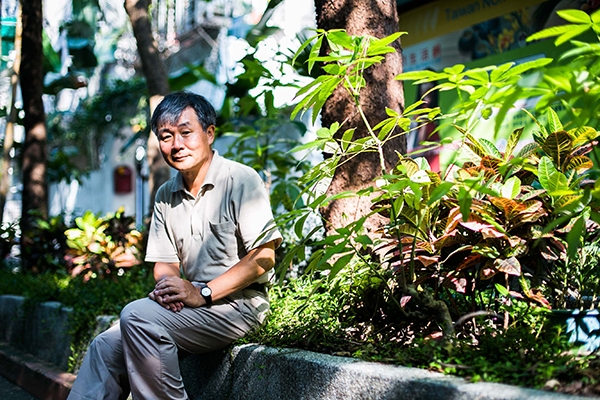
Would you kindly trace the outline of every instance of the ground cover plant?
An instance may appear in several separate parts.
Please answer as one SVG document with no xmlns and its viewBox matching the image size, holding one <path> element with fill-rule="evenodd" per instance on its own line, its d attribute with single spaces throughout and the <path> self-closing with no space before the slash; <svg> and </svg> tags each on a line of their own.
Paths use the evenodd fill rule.
<svg viewBox="0 0 600 400">
<path fill-rule="evenodd" d="M 66 223 L 61 215 L 52 218 L 48 221 L 36 219 L 34 235 L 36 245 L 30 250 L 36 254 L 37 264 L 32 268 L 22 271 L 19 259 L 7 257 L 0 268 L 0 294 L 10 294 L 24 296 L 27 300 L 26 305 L 48 301 L 57 301 L 73 309 L 71 316 L 72 353 L 69 366 L 71 373 L 78 368 L 96 325 L 96 317 L 100 315 L 118 315 L 123 307 L 131 301 L 146 296 L 155 283 L 150 266 L 142 262 L 143 237 L 134 225 L 134 219 L 124 214 L 123 210 L 101 216 L 88 212 L 76 218 L 73 226 Z M 15 232 L 11 231 L 2 236 L 3 246 L 10 248 L 15 245 Z"/>
</svg>

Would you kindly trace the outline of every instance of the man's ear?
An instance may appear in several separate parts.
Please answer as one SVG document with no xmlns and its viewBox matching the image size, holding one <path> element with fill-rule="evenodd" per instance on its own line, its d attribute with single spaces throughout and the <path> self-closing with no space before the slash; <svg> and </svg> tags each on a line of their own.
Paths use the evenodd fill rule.
<svg viewBox="0 0 600 400">
<path fill-rule="evenodd" d="M 214 141 L 215 137 L 215 127 L 214 125 L 210 125 L 206 131 L 206 133 L 208 136 L 208 140 L 210 145 L 212 145 Z"/>
</svg>

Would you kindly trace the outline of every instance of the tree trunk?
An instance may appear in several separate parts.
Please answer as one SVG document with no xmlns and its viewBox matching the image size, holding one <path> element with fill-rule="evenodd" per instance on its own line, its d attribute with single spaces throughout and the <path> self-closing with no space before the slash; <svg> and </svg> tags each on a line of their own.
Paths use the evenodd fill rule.
<svg viewBox="0 0 600 400">
<path fill-rule="evenodd" d="M 22 29 L 21 8 L 19 4 L 16 25 L 14 43 L 15 53 L 11 77 L 11 86 L 10 109 L 8 115 L 3 144 L 3 154 L 1 170 L 0 193 L 0 225 L 4 222 L 3 217 L 8 193 L 11 181 L 9 171 L 11 163 L 11 158 L 10 153 L 14 143 L 14 128 L 17 118 L 16 98 L 19 81 L 20 66 L 21 60 L 21 35 Z"/>
<path fill-rule="evenodd" d="M 315 0 L 318 28 L 327 30 L 344 28 L 350 35 L 367 35 L 382 38 L 399 31 L 399 22 L 395 0 Z M 387 54 L 383 63 L 370 67 L 365 73 L 366 87 L 362 89 L 359 102 L 371 127 L 387 118 L 386 107 L 401 112 L 404 107 L 404 100 L 402 83 L 393 79 L 402 72 L 401 48 L 399 40 L 392 44 L 398 52 Z M 377 153 L 370 151 L 341 164 L 336 171 L 328 191 L 329 195 L 349 190 L 356 191 L 373 185 L 373 180 L 382 173 Z M 339 132 L 340 136 L 346 130 L 355 126 L 354 140 L 368 135 L 368 131 L 357 110 L 353 100 L 343 88 L 338 88 L 323 106 L 321 118 L 323 126 L 329 126 L 334 122 L 342 122 L 348 117 L 348 121 Z M 330 232 L 360 218 L 370 212 L 371 201 L 367 197 L 337 200 L 320 211 L 327 222 L 327 231 Z M 384 151 L 387 170 L 395 165 L 398 159 L 396 151 L 402 154 L 406 153 L 406 137 L 402 135 L 386 144 Z M 368 232 L 376 232 L 386 221 L 381 217 L 372 217 L 364 224 Z"/>
<path fill-rule="evenodd" d="M 164 96 L 170 92 L 167 72 L 159 54 L 158 47 L 154 39 L 148 10 L 149 0 L 125 0 L 125 8 L 129 16 L 135 36 L 145 78 L 150 97 L 151 114 Z M 155 133 L 151 131 L 147 144 L 147 157 L 150 174 L 149 178 L 150 200 L 150 208 L 148 212 L 152 213 L 156 191 L 170 176 L 170 169 L 163 159 L 159 149 L 158 141 Z"/>
<path fill-rule="evenodd" d="M 42 6 L 42 0 L 21 0 L 22 18 L 22 31 L 21 68 L 20 84 L 23 101 L 25 138 L 22 153 L 22 170 L 23 178 L 21 230 L 21 248 L 22 260 L 24 268 L 34 264 L 27 259 L 27 250 L 31 243 L 31 233 L 33 225 L 33 220 L 30 213 L 35 212 L 37 216 L 47 220 L 48 212 L 48 190 L 46 176 L 46 169 L 48 153 L 47 146 L 47 135 L 44 108 L 42 97 L 43 93 L 43 87 Z"/>
</svg>

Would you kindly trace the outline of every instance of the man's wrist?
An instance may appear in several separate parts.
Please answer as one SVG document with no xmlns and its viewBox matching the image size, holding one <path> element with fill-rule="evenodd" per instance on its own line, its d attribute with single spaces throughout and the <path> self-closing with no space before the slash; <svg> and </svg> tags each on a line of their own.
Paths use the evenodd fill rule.
<svg viewBox="0 0 600 400">
<path fill-rule="evenodd" d="M 213 305 L 212 304 L 212 291 L 211 289 L 206 283 L 200 282 L 198 286 L 200 295 L 202 296 L 205 301 L 207 306 Z"/>
<path fill-rule="evenodd" d="M 192 282 L 192 285 L 198 290 L 198 294 L 203 298 L 206 306 L 210 306 L 212 303 L 212 291 L 211 289 L 206 283 L 202 282 Z M 205 292 L 203 295 L 203 288 Z"/>
</svg>

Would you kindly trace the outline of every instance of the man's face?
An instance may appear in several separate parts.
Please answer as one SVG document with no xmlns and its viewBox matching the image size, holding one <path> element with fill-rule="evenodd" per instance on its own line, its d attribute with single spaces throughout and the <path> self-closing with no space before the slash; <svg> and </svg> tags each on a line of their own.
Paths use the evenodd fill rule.
<svg viewBox="0 0 600 400">
<path fill-rule="evenodd" d="M 161 126 L 157 133 L 161 152 L 168 165 L 181 172 L 188 172 L 197 173 L 200 169 L 210 158 L 212 154 L 211 146 L 214 140 L 214 126 L 210 126 L 205 132 L 198 120 L 195 112 L 191 107 L 187 107 L 182 113 L 179 119 L 175 125 L 166 124 Z"/>
</svg>

